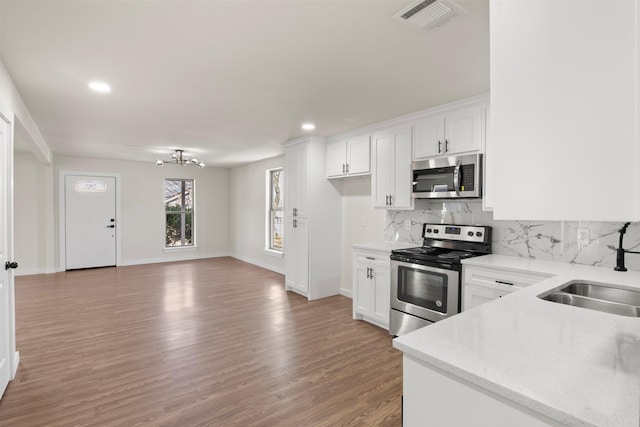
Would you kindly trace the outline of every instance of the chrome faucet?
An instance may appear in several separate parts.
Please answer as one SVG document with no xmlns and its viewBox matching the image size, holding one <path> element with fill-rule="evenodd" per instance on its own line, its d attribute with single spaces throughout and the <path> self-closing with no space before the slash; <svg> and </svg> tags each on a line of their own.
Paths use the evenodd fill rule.
<svg viewBox="0 0 640 427">
<path fill-rule="evenodd" d="M 632 251 L 623 249 L 623 237 L 627 229 L 631 222 L 626 222 L 623 226 L 619 231 L 620 235 L 619 242 L 619 247 L 616 249 L 617 261 L 616 267 L 613 269 L 616 271 L 627 271 L 627 268 L 625 266 L 625 253 L 640 254 L 640 252 L 636 251 Z"/>
</svg>

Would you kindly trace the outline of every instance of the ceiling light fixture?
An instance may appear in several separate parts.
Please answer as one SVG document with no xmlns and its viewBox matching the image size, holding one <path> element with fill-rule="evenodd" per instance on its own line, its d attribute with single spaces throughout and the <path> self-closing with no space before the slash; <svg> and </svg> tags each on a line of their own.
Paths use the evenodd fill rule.
<svg viewBox="0 0 640 427">
<path fill-rule="evenodd" d="M 302 129 L 310 131 L 315 129 L 315 125 L 312 123 L 305 123 L 302 125 Z"/>
<path fill-rule="evenodd" d="M 111 92 L 111 88 L 107 83 L 100 81 L 92 81 L 88 83 L 88 85 L 90 89 L 96 92 L 103 93 L 107 93 Z"/>
<path fill-rule="evenodd" d="M 173 154 L 171 156 L 171 160 L 164 161 L 160 159 L 157 160 L 156 163 L 157 166 L 162 166 L 165 164 L 175 164 L 183 166 L 190 165 L 197 166 L 200 168 L 204 168 L 206 163 L 199 161 L 196 157 L 188 158 L 184 157 L 184 150 L 180 149 L 175 149 Z"/>
</svg>

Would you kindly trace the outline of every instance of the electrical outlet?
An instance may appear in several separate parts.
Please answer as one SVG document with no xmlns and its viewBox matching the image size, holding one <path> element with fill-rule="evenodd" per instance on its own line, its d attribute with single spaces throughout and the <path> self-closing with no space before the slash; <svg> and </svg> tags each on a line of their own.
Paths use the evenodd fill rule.
<svg viewBox="0 0 640 427">
<path fill-rule="evenodd" d="M 405 220 L 404 223 L 405 229 L 407 230 L 411 230 L 411 221 L 409 220 Z"/>
<path fill-rule="evenodd" d="M 578 228 L 577 231 L 577 243 L 579 248 L 583 248 L 589 244 L 589 229 L 583 228 Z"/>
</svg>

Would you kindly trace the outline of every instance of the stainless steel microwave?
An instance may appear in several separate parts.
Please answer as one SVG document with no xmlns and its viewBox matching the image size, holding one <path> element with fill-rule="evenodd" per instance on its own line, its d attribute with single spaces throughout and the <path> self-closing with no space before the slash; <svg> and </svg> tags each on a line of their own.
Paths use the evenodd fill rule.
<svg viewBox="0 0 640 427">
<path fill-rule="evenodd" d="M 460 198 L 480 198 L 482 194 L 482 153 L 466 155 L 436 158 L 422 161 L 412 162 L 413 176 L 413 198 L 443 199 Z"/>
</svg>

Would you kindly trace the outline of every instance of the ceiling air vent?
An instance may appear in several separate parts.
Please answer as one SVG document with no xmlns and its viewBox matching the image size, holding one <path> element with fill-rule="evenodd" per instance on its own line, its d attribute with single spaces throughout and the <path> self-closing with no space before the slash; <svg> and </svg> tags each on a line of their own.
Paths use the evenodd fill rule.
<svg viewBox="0 0 640 427">
<path fill-rule="evenodd" d="M 411 23 L 421 28 L 429 29 L 443 24 L 459 14 L 467 14 L 465 10 L 450 0 L 420 0 L 410 4 L 394 15 L 394 18 L 402 21 Z"/>
</svg>

